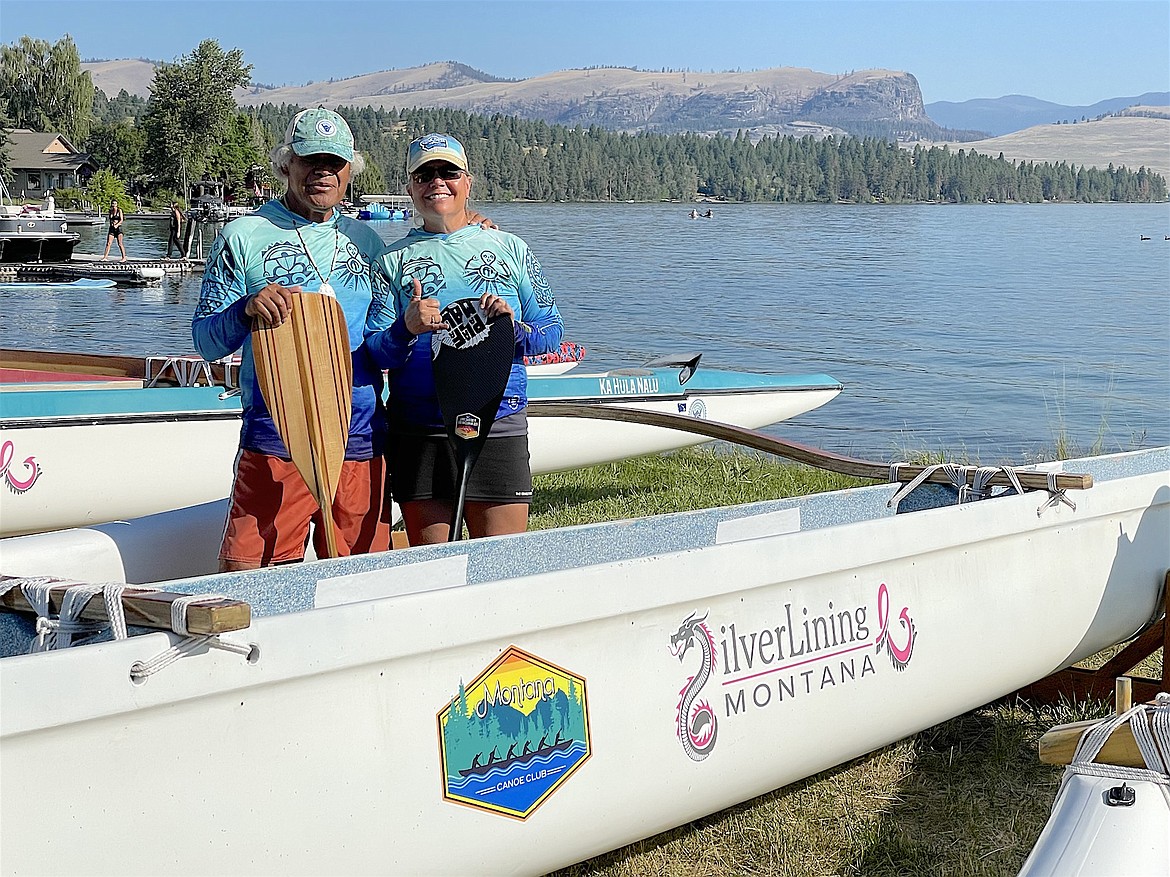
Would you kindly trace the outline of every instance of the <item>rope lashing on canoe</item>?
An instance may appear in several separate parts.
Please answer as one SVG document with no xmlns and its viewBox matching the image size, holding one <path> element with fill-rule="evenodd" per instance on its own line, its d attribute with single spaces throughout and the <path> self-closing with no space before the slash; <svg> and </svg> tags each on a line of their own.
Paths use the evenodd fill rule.
<svg viewBox="0 0 1170 877">
<path fill-rule="evenodd" d="M 233 642 L 222 640 L 219 635 L 189 635 L 187 625 L 187 608 L 194 604 L 215 602 L 226 597 L 221 594 L 197 594 L 180 596 L 171 603 L 171 627 L 174 632 L 186 638 L 146 661 L 136 661 L 131 666 L 131 677 L 137 680 L 144 679 L 164 669 L 180 659 L 203 647 L 215 648 L 236 653 L 246 657 L 251 655 L 254 647 L 250 644 Z"/>
<path fill-rule="evenodd" d="M 887 507 L 896 511 L 899 503 L 923 483 L 940 471 L 954 488 L 958 489 L 966 485 L 966 476 L 962 467 L 952 463 L 939 463 L 924 467 L 915 478 L 903 485 L 887 503 Z M 901 481 L 899 474 L 900 467 L 906 464 L 895 463 L 890 466 L 889 479 L 892 483 Z"/>
<path fill-rule="evenodd" d="M 1152 705 L 1141 703 L 1088 729 L 1078 743 L 1072 761 L 1066 769 L 1065 775 L 1078 774 L 1130 781 L 1143 781 L 1170 787 L 1170 693 L 1160 692 Z M 1113 732 L 1128 723 L 1146 765 L 1145 769 L 1098 763 L 1094 760 Z"/>
<path fill-rule="evenodd" d="M 999 467 L 980 467 L 975 469 L 970 486 L 965 483 L 959 488 L 959 503 L 982 500 L 988 498 L 991 494 L 991 480 L 998 474 L 1003 474 L 1010 482 L 1012 487 L 1016 493 L 1022 495 L 1025 491 L 1014 468 L 1007 466 Z M 963 469 L 965 474 L 970 469 Z"/>
<path fill-rule="evenodd" d="M 902 486 L 888 502 L 887 507 L 897 510 L 898 504 L 936 473 L 941 472 L 953 488 L 957 491 L 959 504 L 989 498 L 992 494 L 992 479 L 1002 473 L 1009 481 L 1015 493 L 1022 495 L 1025 491 L 1016 468 L 1008 466 L 992 467 L 961 466 L 951 463 L 940 463 L 926 466 L 911 480 Z M 1062 503 L 1075 512 L 1077 506 L 1067 495 L 1067 491 L 1057 486 L 1057 471 L 1046 472 L 1047 491 L 1050 497 L 1037 510 L 1037 516 L 1042 515 L 1045 510 Z M 901 481 L 900 473 L 901 467 L 909 464 L 893 463 L 889 469 L 889 482 L 896 483 Z"/>
<path fill-rule="evenodd" d="M 1051 471 L 1047 473 L 1047 490 L 1049 494 L 1048 500 L 1036 510 L 1039 517 L 1047 508 L 1054 507 L 1060 503 L 1067 505 L 1071 510 L 1076 511 L 1076 505 L 1072 500 L 1068 498 L 1066 490 L 1058 488 L 1056 482 L 1057 473 Z"/>
<path fill-rule="evenodd" d="M 0 598 L 15 589 L 19 590 L 36 616 L 36 636 L 28 651 L 37 652 L 67 648 L 74 644 L 74 638 L 88 637 L 110 630 L 114 639 L 125 640 L 129 635 L 123 598 L 128 587 L 136 597 L 167 592 L 118 583 L 67 583 L 52 576 L 5 578 L 0 584 Z M 255 647 L 251 644 L 227 642 L 221 639 L 219 633 L 191 633 L 188 626 L 188 611 L 191 606 L 231 599 L 222 594 L 175 595 L 169 606 L 170 630 L 185 639 L 148 660 L 135 662 L 131 668 L 131 678 L 142 679 L 158 672 L 182 657 L 202 647 L 216 648 L 251 657 Z M 90 600 L 99 593 L 103 596 L 106 620 L 84 621 L 79 619 Z M 52 592 L 60 589 L 61 611 L 54 617 L 52 607 Z"/>
<path fill-rule="evenodd" d="M 0 588 L 0 596 L 17 586 L 36 613 L 36 637 L 30 646 L 30 653 L 69 648 L 76 638 L 86 638 L 111 629 L 115 639 L 124 639 L 128 637 L 121 598 L 126 585 L 119 583 L 77 583 L 66 588 L 62 601 L 61 611 L 54 618 L 51 606 L 51 590 L 62 585 L 59 580 L 49 577 L 27 577 L 7 580 Z M 79 617 L 90 599 L 99 593 L 103 594 L 109 622 L 83 621 Z"/>
</svg>

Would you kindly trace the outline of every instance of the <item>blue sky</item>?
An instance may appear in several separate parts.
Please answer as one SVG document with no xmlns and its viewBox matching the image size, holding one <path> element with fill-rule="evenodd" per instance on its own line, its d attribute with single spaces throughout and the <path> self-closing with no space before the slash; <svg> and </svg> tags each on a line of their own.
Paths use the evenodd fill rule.
<svg viewBox="0 0 1170 877">
<path fill-rule="evenodd" d="M 936 0 L 909 2 L 698 0 L 631 2 L 616 0 L 517 2 L 486 0 L 433 3 L 357 0 L 3 0 L 0 10 L 0 42 L 11 43 L 24 34 L 52 41 L 72 33 L 83 58 L 147 58 L 172 62 L 206 38 L 216 38 L 224 48 L 242 48 L 256 81 L 280 86 L 447 60 L 459 61 L 499 77 L 523 78 L 566 68 L 605 65 L 708 71 L 798 66 L 830 74 L 876 67 L 908 71 L 917 77 L 926 102 L 1023 94 L 1061 104 L 1088 105 L 1107 98 L 1170 90 L 1170 3 L 1165 0 L 1055 0 L 1051 2 Z"/>
</svg>

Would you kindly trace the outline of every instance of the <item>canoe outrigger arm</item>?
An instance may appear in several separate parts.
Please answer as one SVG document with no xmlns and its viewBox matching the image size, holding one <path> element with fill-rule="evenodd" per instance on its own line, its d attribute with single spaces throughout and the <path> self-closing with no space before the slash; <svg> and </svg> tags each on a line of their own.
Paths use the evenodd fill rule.
<svg viewBox="0 0 1170 877">
<path fill-rule="evenodd" d="M 950 485 L 958 490 L 960 502 L 988 497 L 991 486 L 1009 486 L 1021 494 L 1025 489 L 1049 491 L 1049 500 L 1038 509 L 1038 514 L 1058 502 L 1076 508 L 1064 493 L 1070 489 L 1089 489 L 1093 483 L 1092 475 L 1002 467 L 962 466 L 950 463 L 927 465 L 897 463 L 891 464 L 853 458 L 794 442 L 779 439 L 755 430 L 674 413 L 583 403 L 577 404 L 529 402 L 528 415 L 535 417 L 577 417 L 633 423 L 684 431 L 739 445 L 840 474 L 879 481 L 907 483 L 889 502 L 892 508 L 911 490 L 924 482 Z"/>
<path fill-rule="evenodd" d="M 110 630 L 114 639 L 128 639 L 128 625 L 168 630 L 184 637 L 180 642 L 145 662 L 134 662 L 129 673 L 134 680 L 142 680 L 202 646 L 232 651 L 253 659 L 256 648 L 253 644 L 228 642 L 220 639 L 220 633 L 244 629 L 250 625 L 251 611 L 249 604 L 218 594 L 189 595 L 130 586 L 120 583 L 81 583 L 48 577 L 14 577 L 0 575 L 0 608 L 11 611 L 37 614 L 37 636 L 30 651 L 46 651 L 70 647 L 75 637 L 86 638 Z M 91 599 L 100 594 L 103 599 L 97 602 Z"/>
</svg>

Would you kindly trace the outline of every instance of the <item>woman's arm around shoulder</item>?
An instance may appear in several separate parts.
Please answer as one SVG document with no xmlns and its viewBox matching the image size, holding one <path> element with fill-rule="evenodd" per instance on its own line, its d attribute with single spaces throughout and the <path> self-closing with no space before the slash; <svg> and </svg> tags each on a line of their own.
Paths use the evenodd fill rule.
<svg viewBox="0 0 1170 877">
<path fill-rule="evenodd" d="M 514 238 L 519 244 L 519 256 L 522 262 L 521 281 L 519 287 L 520 311 L 516 316 L 515 331 L 518 354 L 526 356 L 543 354 L 559 349 L 563 335 L 563 322 L 551 287 L 536 256 L 520 238 Z"/>
</svg>

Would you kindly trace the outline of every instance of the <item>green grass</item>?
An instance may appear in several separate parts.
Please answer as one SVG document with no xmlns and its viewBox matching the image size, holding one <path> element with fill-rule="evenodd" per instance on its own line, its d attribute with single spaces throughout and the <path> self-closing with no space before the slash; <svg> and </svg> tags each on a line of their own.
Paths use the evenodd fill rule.
<svg viewBox="0 0 1170 877">
<path fill-rule="evenodd" d="M 797 464 L 779 464 L 766 455 L 749 452 L 726 453 L 710 445 L 665 455 L 640 458 L 535 478 L 534 500 L 530 510 L 529 529 L 539 529 L 729 505 L 822 492 L 873 483 Z"/>
<path fill-rule="evenodd" d="M 1108 715 L 1111 706 L 1101 701 L 1039 705 L 1018 699 L 976 709 L 856 760 L 700 820 L 556 872 L 557 877 L 727 877 L 757 875 L 773 877 L 951 877 L 998 877 L 1016 874 L 1047 820 L 1063 768 L 1042 764 L 1037 758 L 1037 740 L 1053 725 Z M 705 447 L 537 478 L 530 527 L 540 528 L 732 504 L 839 489 L 869 483 L 804 466 L 780 463 L 765 455 Z M 1153 676 L 1160 652 L 1138 670 Z M 1085 664 L 1099 667 L 1110 653 L 1103 653 Z M 609 818 L 621 819 L 620 799 Z"/>
</svg>

